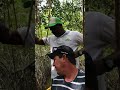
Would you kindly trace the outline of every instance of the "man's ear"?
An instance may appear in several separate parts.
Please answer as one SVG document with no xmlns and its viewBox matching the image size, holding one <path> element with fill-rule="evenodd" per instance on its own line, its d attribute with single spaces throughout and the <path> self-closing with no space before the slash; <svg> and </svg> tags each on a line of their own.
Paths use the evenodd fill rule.
<svg viewBox="0 0 120 90">
<path fill-rule="evenodd" d="M 67 58 L 66 54 L 62 54 L 64 55 L 62 56 L 64 61 L 68 60 L 67 59 Z"/>
</svg>

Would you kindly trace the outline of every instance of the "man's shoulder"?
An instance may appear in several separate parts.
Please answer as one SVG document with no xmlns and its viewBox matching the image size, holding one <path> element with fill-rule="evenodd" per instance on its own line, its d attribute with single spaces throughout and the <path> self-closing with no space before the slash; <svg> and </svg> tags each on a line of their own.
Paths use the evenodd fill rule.
<svg viewBox="0 0 120 90">
<path fill-rule="evenodd" d="M 53 80 L 60 79 L 64 79 L 64 77 L 62 76 L 55 76 L 57 77 L 53 78 Z"/>
<path fill-rule="evenodd" d="M 79 69 L 77 76 L 77 78 L 85 78 L 85 72 L 80 70 Z"/>
<path fill-rule="evenodd" d="M 64 81 L 64 78 L 62 76 L 58 76 L 52 79 L 52 84 L 56 84 L 60 83 Z"/>
<path fill-rule="evenodd" d="M 55 35 L 51 35 L 47 36 L 42 38 L 45 38 L 52 39 L 56 38 Z"/>
<path fill-rule="evenodd" d="M 76 36 L 81 35 L 83 34 L 78 31 L 70 31 L 70 29 L 68 35 L 78 35 Z"/>
<path fill-rule="evenodd" d="M 79 83 L 80 85 L 84 85 L 85 83 L 85 73 L 79 71 L 76 77 L 73 82 Z"/>
<path fill-rule="evenodd" d="M 77 31 L 72 31 L 68 30 L 69 32 L 74 33 L 81 33 Z"/>
</svg>

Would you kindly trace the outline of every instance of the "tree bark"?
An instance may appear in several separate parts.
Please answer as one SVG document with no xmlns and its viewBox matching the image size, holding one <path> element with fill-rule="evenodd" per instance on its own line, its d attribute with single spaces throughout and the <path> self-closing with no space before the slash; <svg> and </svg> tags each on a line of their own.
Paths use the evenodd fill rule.
<svg viewBox="0 0 120 90">
<path fill-rule="evenodd" d="M 115 18 L 116 22 L 116 52 L 119 51 L 120 51 L 120 0 L 115 0 L 115 16 L 116 20 Z M 118 66 L 119 78 L 119 87 L 120 85 L 120 66 Z"/>
</svg>

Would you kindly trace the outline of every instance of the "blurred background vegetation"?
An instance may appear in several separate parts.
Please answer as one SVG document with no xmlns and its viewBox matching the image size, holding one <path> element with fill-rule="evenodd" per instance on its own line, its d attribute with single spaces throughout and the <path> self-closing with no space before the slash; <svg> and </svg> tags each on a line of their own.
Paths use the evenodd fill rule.
<svg viewBox="0 0 120 90">
<path fill-rule="evenodd" d="M 24 48 L 23 46 L 5 45 L 4 45 L 0 43 L 0 89 L 5 90 L 36 90 L 36 84 L 38 90 L 45 90 L 49 87 L 51 83 L 50 76 L 50 68 L 51 66 L 49 58 L 45 55 L 49 52 L 49 46 L 44 46 L 36 45 L 35 48 Z M 109 16 L 113 18 L 115 17 L 115 12 L 114 14 L 115 9 L 114 4 L 114 0 L 36 0 L 34 8 L 32 15 L 32 18 L 31 23 L 36 23 L 36 28 L 35 32 L 37 37 L 41 38 L 44 37 L 48 37 L 48 35 L 52 35 L 51 34 L 50 30 L 44 28 L 46 27 L 50 17 L 53 16 L 58 17 L 62 19 L 65 30 L 70 29 L 68 30 L 73 30 L 78 31 L 83 33 L 83 20 L 84 12 L 91 11 L 97 11 L 102 12 Z M 30 9 L 30 3 L 28 3 L 32 0 L 0 0 L 0 20 L 4 22 L 10 29 L 11 30 L 15 30 L 19 27 L 26 26 L 28 25 Z M 108 90 L 118 90 L 118 76 L 117 69 L 115 69 L 111 72 L 106 74 L 106 78 Z M 112 51 L 109 46 L 106 51 L 105 55 L 110 54 Z M 83 2 L 84 4 L 84 10 L 83 7 Z M 84 64 L 84 62 L 81 63 Z M 36 78 L 34 76 L 35 74 Z"/>
</svg>

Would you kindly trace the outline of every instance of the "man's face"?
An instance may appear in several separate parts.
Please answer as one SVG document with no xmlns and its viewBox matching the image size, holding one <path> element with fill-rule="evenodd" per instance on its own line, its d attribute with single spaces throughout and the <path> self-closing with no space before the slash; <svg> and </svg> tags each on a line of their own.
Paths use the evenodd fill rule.
<svg viewBox="0 0 120 90">
<path fill-rule="evenodd" d="M 64 63 L 63 58 L 58 57 L 60 56 L 55 56 L 54 59 L 53 67 L 54 65 L 56 69 L 58 75 L 63 75 L 64 71 Z"/>
<path fill-rule="evenodd" d="M 56 25 L 51 27 L 50 28 L 51 32 L 57 37 L 61 36 L 61 26 L 60 25 Z"/>
</svg>

